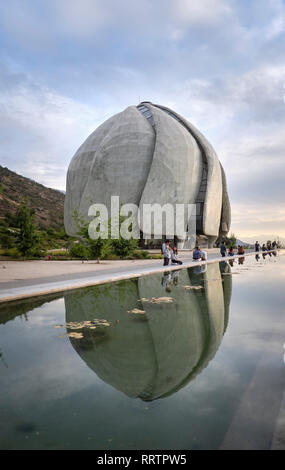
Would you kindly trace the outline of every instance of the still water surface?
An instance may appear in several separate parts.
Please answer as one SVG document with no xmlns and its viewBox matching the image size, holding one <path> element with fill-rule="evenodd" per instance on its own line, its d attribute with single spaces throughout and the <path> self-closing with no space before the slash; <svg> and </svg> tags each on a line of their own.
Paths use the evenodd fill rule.
<svg viewBox="0 0 285 470">
<path fill-rule="evenodd" d="M 284 354 L 285 332 L 284 312 L 285 298 L 285 255 L 258 260 L 248 256 L 242 265 L 235 261 L 232 266 L 224 262 L 167 273 L 82 289 L 51 297 L 43 297 L 0 306 L 0 449 L 220 449 L 244 448 L 259 449 L 284 448 L 284 423 L 285 403 L 284 396 L 285 374 Z"/>
</svg>

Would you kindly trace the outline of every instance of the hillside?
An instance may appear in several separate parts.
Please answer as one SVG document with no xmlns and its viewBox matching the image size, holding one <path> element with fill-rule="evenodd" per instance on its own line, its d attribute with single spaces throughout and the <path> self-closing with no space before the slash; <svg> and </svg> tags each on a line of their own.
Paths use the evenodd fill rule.
<svg viewBox="0 0 285 470">
<path fill-rule="evenodd" d="M 62 192 L 46 187 L 32 180 L 22 176 L 8 169 L 0 166 L 0 220 L 4 217 L 6 213 L 15 213 L 22 201 L 27 200 L 29 204 L 35 211 L 35 221 L 38 227 L 45 228 L 52 228 L 59 229 L 63 227 L 64 200 L 65 196 Z"/>
</svg>

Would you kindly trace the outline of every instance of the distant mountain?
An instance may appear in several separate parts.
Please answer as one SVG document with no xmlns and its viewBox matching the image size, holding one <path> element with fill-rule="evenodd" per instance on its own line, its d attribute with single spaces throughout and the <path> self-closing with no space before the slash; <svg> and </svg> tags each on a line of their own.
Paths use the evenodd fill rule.
<svg viewBox="0 0 285 470">
<path fill-rule="evenodd" d="M 236 245 L 247 246 L 251 247 L 255 246 L 253 244 L 249 242 L 245 242 L 241 240 L 237 239 L 236 241 Z"/>
<path fill-rule="evenodd" d="M 21 176 L 5 167 L 0 166 L 0 220 L 4 217 L 6 213 L 15 213 L 23 200 L 28 200 L 29 206 L 35 210 L 35 221 L 38 227 L 47 228 L 53 228 L 58 229 L 63 227 L 64 201 L 65 195 L 60 191 L 48 188 L 28 178 Z"/>
<path fill-rule="evenodd" d="M 283 247 L 284 245 L 285 247 L 285 237 L 279 236 L 276 234 L 270 234 L 266 233 L 264 234 L 260 234 L 249 237 L 247 235 L 248 244 L 250 244 L 254 245 L 255 241 L 259 241 L 260 244 L 267 243 L 268 239 L 269 240 L 272 242 L 275 240 L 281 243 Z"/>
</svg>

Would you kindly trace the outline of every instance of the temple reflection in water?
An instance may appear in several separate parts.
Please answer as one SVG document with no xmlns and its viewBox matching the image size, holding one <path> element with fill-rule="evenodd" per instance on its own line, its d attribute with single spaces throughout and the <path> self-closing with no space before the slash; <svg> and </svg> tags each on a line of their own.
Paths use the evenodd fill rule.
<svg viewBox="0 0 285 470">
<path fill-rule="evenodd" d="M 196 377 L 216 354 L 228 324 L 229 312 L 232 284 L 229 265 L 225 262 L 164 273 L 163 276 L 156 275 L 65 293 L 66 322 L 79 322 L 96 319 L 105 319 L 112 323 L 111 327 L 87 329 L 81 339 L 70 338 L 73 347 L 83 360 L 102 380 L 128 396 L 148 401 L 169 396 L 179 390 Z M 151 298 L 171 297 L 173 301 L 168 303 L 152 303 Z M 143 314 L 129 313 L 135 308 L 146 312 Z"/>
</svg>

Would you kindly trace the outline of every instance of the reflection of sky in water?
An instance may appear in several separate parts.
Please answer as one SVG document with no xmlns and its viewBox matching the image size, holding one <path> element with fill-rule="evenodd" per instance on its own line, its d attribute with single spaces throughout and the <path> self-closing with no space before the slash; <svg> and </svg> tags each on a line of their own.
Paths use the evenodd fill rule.
<svg viewBox="0 0 285 470">
<path fill-rule="evenodd" d="M 183 271 L 126 281 L 109 286 L 105 285 L 67 293 L 65 297 L 44 303 L 38 299 L 1 307 L 0 342 L 0 371 L 1 377 L 0 400 L 1 413 L 0 436 L 1 448 L 97 448 L 101 449 L 162 448 L 215 448 L 231 446 L 249 429 L 255 445 L 265 449 L 270 447 L 280 406 L 284 375 L 283 344 L 285 340 L 283 279 L 285 257 L 264 260 L 246 259 L 243 265 L 234 264 L 230 271 L 227 264 L 221 265 L 223 273 L 214 265 L 209 264 L 205 273 Z M 53 325 L 93 318 L 119 319 L 119 323 L 112 327 L 101 337 L 89 330 L 83 341 L 61 336 L 65 330 L 55 329 Z M 141 297 L 150 298 L 170 295 L 174 300 L 173 304 L 155 304 L 137 302 Z M 145 309 L 147 320 L 136 319 L 125 312 L 135 307 Z M 203 286 L 202 290 L 185 290 L 184 286 Z M 267 410 L 266 421 L 262 417 L 265 405 Z"/>
</svg>

